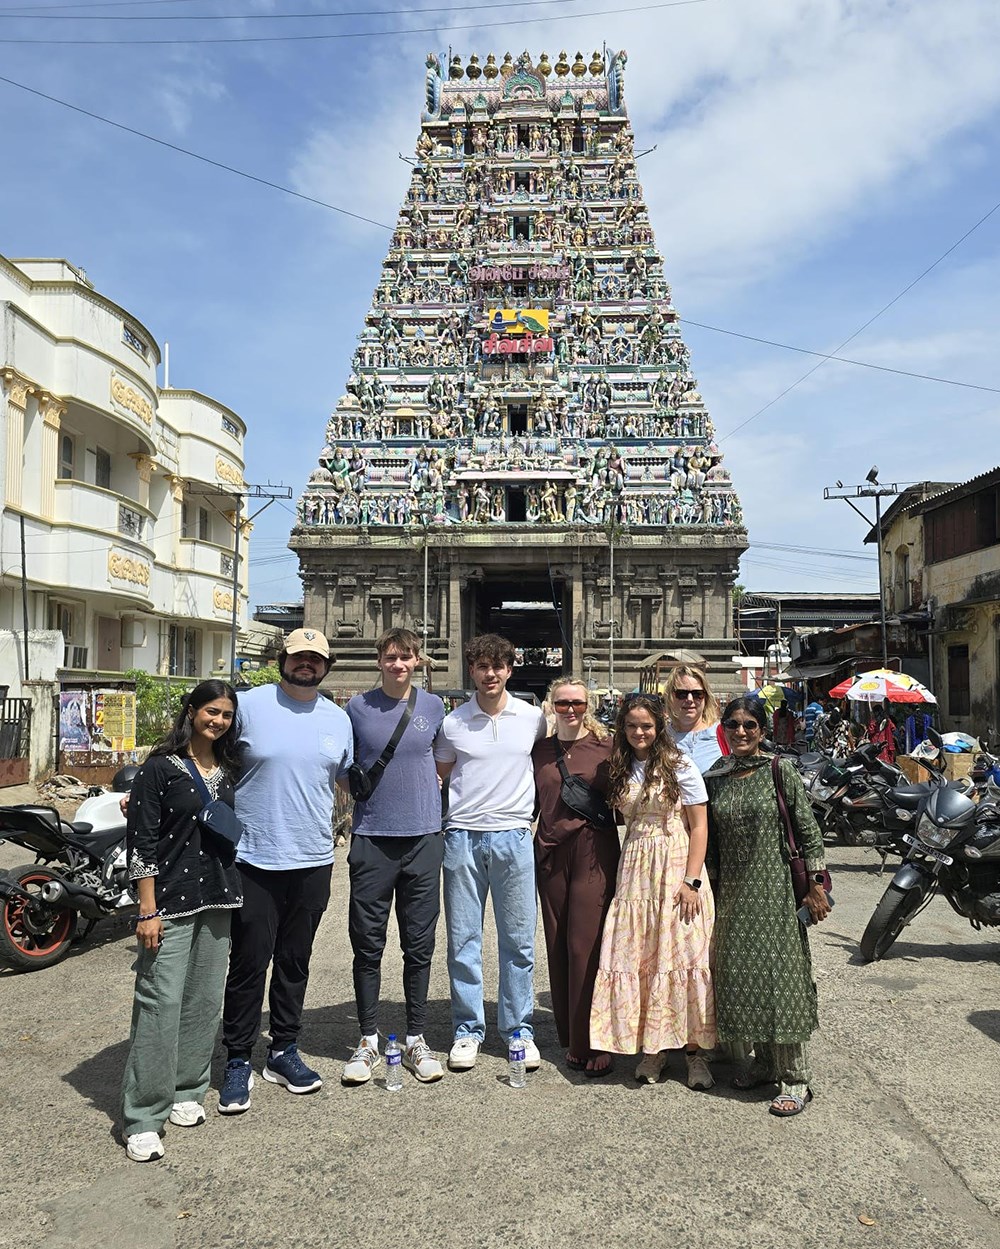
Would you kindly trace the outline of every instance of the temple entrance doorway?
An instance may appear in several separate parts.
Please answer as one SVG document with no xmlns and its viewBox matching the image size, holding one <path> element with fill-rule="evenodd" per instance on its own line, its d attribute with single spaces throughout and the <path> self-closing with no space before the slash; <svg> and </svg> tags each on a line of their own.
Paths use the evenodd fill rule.
<svg viewBox="0 0 1000 1249">
<path fill-rule="evenodd" d="M 543 699 L 550 682 L 562 672 L 570 670 L 572 665 L 571 592 L 560 578 L 550 580 L 546 569 L 539 574 L 530 569 L 522 571 L 488 572 L 482 581 L 472 584 L 466 592 L 471 599 L 466 617 L 470 624 L 475 621 L 474 632 L 497 633 L 509 639 L 517 653 L 517 663 L 509 684 L 511 689 L 520 693 L 534 693 L 539 700 Z"/>
</svg>

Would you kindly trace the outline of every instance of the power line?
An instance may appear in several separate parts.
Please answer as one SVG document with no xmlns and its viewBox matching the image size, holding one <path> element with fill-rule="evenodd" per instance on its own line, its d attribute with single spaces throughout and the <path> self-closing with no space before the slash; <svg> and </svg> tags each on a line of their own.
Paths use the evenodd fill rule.
<svg viewBox="0 0 1000 1249">
<path fill-rule="evenodd" d="M 852 334 L 835 348 L 833 355 L 838 353 L 878 319 L 901 299 L 940 264 L 992 216 L 1000 209 L 1000 201 L 990 209 L 944 252 Z M 815 365 L 756 412 L 722 437 L 720 442 L 744 428 L 811 376 L 826 363 L 826 359 L 821 359 Z"/>
<path fill-rule="evenodd" d="M 114 7 L 138 7 L 154 5 L 196 3 L 200 0 L 88 0 L 84 3 L 33 5 L 33 12 L 43 10 L 88 9 Z M 10 14 L 15 17 L 30 16 L 33 14 L 25 12 L 25 6 L 0 6 L 0 14 Z"/>
<path fill-rule="evenodd" d="M 686 318 L 678 318 L 685 324 L 729 336 L 802 354 L 819 357 L 821 361 L 836 361 L 864 368 L 900 375 L 906 377 L 992 393 L 1000 394 L 1000 388 L 965 382 L 953 379 L 923 374 L 813 350 L 702 323 Z M 751 417 L 745 424 L 755 418 Z"/>
<path fill-rule="evenodd" d="M 75 112 L 209 165 L 264 186 L 274 189 L 299 199 L 391 232 L 393 227 L 344 208 L 294 190 L 283 185 L 247 172 L 225 163 L 203 155 L 58 98 L 22 83 L 0 76 L 0 81 Z"/>
<path fill-rule="evenodd" d="M 14 13 L 8 20 L 70 21 L 135 22 L 263 21 L 306 20 L 338 20 L 344 18 L 385 16 L 398 18 L 415 14 L 451 12 L 455 5 L 412 9 L 317 11 L 282 13 L 188 14 L 89 14 L 22 12 Z M 468 13 L 484 10 L 505 9 L 516 7 L 536 7 L 555 4 L 577 4 L 584 0 L 504 0 L 496 2 L 465 6 L 463 12 Z M 7 12 L 0 8 L 0 17 Z M 169 4 L 175 0 L 162 0 Z"/>
<path fill-rule="evenodd" d="M 0 38 L 0 44 L 61 46 L 162 46 L 324 41 L 332 40 L 385 38 L 422 34 L 440 34 L 458 31 L 482 30 L 551 22 L 576 21 L 590 17 L 607 18 L 631 14 L 711 3 L 715 0 L 662 0 L 658 3 L 573 14 L 555 14 L 539 17 L 527 17 L 504 21 L 357 32 L 317 33 L 296 35 L 214 36 L 198 39 L 93 39 L 69 38 L 61 39 L 26 37 Z"/>
</svg>

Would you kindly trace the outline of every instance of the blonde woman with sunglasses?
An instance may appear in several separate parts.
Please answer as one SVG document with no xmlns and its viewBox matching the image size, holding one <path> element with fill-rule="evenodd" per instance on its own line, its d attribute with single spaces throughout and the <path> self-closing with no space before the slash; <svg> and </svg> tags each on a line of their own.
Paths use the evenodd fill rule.
<svg viewBox="0 0 1000 1249">
<path fill-rule="evenodd" d="M 695 665 L 679 664 L 670 671 L 664 684 L 664 702 L 669 718 L 669 734 L 678 748 L 692 759 L 699 771 L 704 774 L 721 755 L 728 754 L 729 749 L 719 723 L 719 703 L 711 688 L 705 670 Z"/>
<path fill-rule="evenodd" d="M 577 678 L 561 677 L 551 684 L 546 700 L 555 716 L 555 734 L 537 743 L 532 753 L 539 810 L 534 848 L 537 886 L 547 949 L 552 1008 L 560 1044 L 566 1049 L 566 1065 L 595 1079 L 611 1071 L 611 1055 L 592 1049 L 590 1031 L 591 1002 L 605 916 L 611 901 L 620 853 L 618 832 L 612 823 L 599 828 L 566 805 L 562 798 L 561 759 L 568 772 L 583 779 L 602 797 L 607 793 L 611 742 L 608 732 L 595 718 L 588 686 Z"/>
</svg>

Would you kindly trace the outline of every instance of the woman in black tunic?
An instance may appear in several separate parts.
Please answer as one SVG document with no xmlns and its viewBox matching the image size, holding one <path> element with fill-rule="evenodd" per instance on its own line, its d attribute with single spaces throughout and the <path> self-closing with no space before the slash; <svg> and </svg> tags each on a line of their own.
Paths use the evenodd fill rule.
<svg viewBox="0 0 1000 1249">
<path fill-rule="evenodd" d="M 128 872 L 140 902 L 136 933 L 139 945 L 130 1047 L 123 1084 L 123 1130 L 128 1156 L 135 1161 L 151 1161 L 164 1156 L 160 1135 L 167 1121 L 179 1127 L 194 1127 L 206 1121 L 203 1107 L 227 970 L 231 912 L 242 905 L 240 878 L 235 866 L 235 847 L 220 836 L 204 830 L 196 819 L 206 804 L 190 768 L 196 770 L 212 798 L 234 805 L 236 695 L 229 684 L 211 679 L 197 685 L 186 698 L 170 734 L 153 749 L 132 783 L 127 814 Z"/>
</svg>

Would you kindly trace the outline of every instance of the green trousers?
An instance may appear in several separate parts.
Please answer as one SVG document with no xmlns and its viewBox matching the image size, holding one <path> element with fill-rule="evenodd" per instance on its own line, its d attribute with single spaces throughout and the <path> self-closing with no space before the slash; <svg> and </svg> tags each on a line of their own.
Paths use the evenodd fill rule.
<svg viewBox="0 0 1000 1249">
<path fill-rule="evenodd" d="M 202 1102 L 209 1084 L 210 1068 L 221 1009 L 228 962 L 231 910 L 221 908 L 174 920 L 165 919 L 161 945 L 157 951 L 141 948 L 135 965 L 136 979 L 129 1050 L 122 1091 L 123 1135 L 160 1131 L 175 1102 Z"/>
<path fill-rule="evenodd" d="M 752 1046 L 754 1057 L 750 1057 L 751 1043 L 732 1043 L 733 1058 L 738 1067 L 756 1080 L 768 1080 L 779 1084 L 781 1093 L 804 1097 L 812 1079 L 808 1043 L 778 1044 L 770 1042 L 755 1042 Z"/>
</svg>

